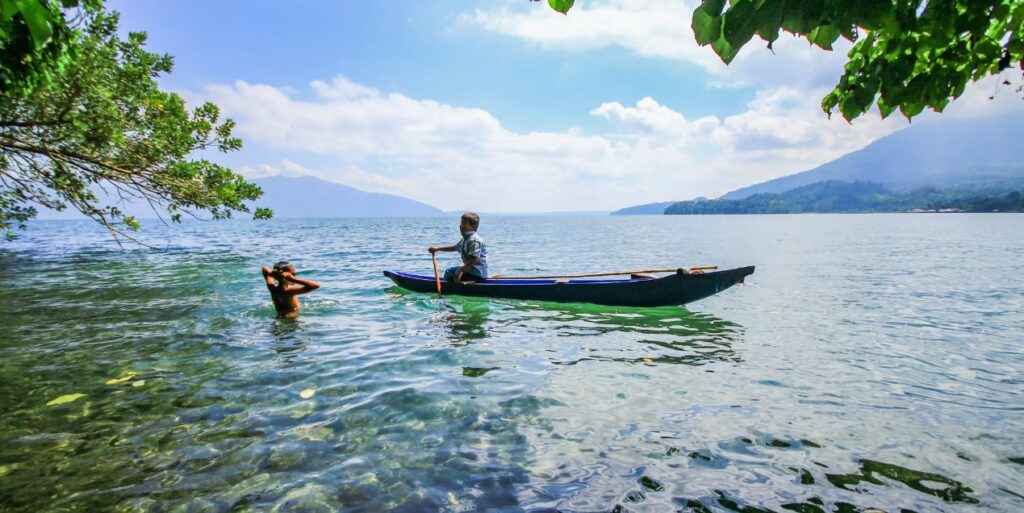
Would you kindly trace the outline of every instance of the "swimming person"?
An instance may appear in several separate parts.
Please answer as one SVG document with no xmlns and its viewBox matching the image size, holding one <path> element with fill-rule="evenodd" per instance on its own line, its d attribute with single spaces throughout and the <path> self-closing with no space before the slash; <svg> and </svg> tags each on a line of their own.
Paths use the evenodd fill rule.
<svg viewBox="0 0 1024 513">
<path fill-rule="evenodd" d="M 273 270 L 266 266 L 262 266 L 262 272 L 267 286 L 278 314 L 282 316 L 296 316 L 300 307 L 298 295 L 309 293 L 319 288 L 319 284 L 313 281 L 295 277 L 296 270 L 295 266 L 285 260 L 275 264 Z"/>
<path fill-rule="evenodd" d="M 488 276 L 488 269 L 486 257 L 486 246 L 484 241 L 477 232 L 479 227 L 480 219 L 478 215 L 472 212 L 467 212 L 462 215 L 460 223 L 460 231 L 463 237 L 458 243 L 448 246 L 430 246 L 427 251 L 434 255 L 437 251 L 451 252 L 456 250 L 462 258 L 463 265 L 448 268 L 445 272 L 444 277 L 446 281 L 471 281 L 478 282 L 486 280 Z"/>
</svg>

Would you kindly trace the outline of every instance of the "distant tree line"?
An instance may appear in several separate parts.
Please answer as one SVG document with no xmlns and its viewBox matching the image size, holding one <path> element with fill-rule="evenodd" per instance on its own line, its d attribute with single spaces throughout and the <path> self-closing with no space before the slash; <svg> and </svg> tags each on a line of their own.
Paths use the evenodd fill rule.
<svg viewBox="0 0 1024 513">
<path fill-rule="evenodd" d="M 1024 212 L 1024 195 L 1023 191 L 1004 188 L 975 189 L 957 188 L 940 189 L 932 187 L 922 188 L 906 191 L 892 191 L 879 184 L 870 182 L 856 182 L 822 181 L 781 193 L 761 193 L 739 200 L 699 200 L 679 202 L 669 206 L 664 213 L 671 215 L 740 214 L 832 213 L 902 212 L 923 211 L 1006 212 Z"/>
</svg>

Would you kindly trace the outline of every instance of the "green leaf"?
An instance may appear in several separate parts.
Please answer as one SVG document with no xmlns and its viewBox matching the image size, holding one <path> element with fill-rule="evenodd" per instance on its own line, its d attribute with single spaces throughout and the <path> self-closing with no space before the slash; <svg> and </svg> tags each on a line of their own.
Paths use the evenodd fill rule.
<svg viewBox="0 0 1024 513">
<path fill-rule="evenodd" d="M 710 16 L 716 17 L 720 17 L 726 4 L 726 0 L 703 0 L 701 5 L 697 9 L 701 9 Z"/>
<path fill-rule="evenodd" d="M 873 31 L 881 28 L 885 23 L 894 21 L 894 10 L 891 0 L 858 0 L 854 2 L 848 2 L 843 5 L 849 8 L 849 20 L 853 23 L 868 30 Z"/>
<path fill-rule="evenodd" d="M 847 121 L 851 121 L 869 108 L 874 100 L 878 85 L 861 82 L 857 83 L 851 82 L 852 86 L 849 90 L 843 92 L 839 107 L 843 116 Z"/>
<path fill-rule="evenodd" d="M 884 97 L 880 97 L 877 103 L 879 108 L 880 114 L 883 119 L 888 117 L 897 107 L 897 105 L 887 102 Z"/>
<path fill-rule="evenodd" d="M 782 0 L 764 0 L 756 13 L 757 21 L 756 33 L 763 39 L 771 43 L 778 39 L 782 20 L 783 4 Z"/>
<path fill-rule="evenodd" d="M 918 101 L 914 102 L 909 101 L 905 101 L 901 103 L 900 108 L 901 113 L 909 120 L 922 112 L 925 106 L 923 102 Z"/>
<path fill-rule="evenodd" d="M 735 53 L 753 37 L 758 27 L 758 20 L 756 16 L 756 8 L 752 0 L 735 0 L 723 16 L 722 35 L 732 48 L 735 48 Z"/>
<path fill-rule="evenodd" d="M 556 11 L 563 14 L 567 14 L 569 10 L 573 7 L 574 0 L 548 0 L 549 5 Z"/>
<path fill-rule="evenodd" d="M 721 38 L 711 44 L 713 50 L 717 53 L 724 63 L 728 65 L 735 57 L 738 54 L 739 48 L 732 46 L 725 38 Z"/>
<path fill-rule="evenodd" d="M 812 43 L 826 50 L 832 51 L 832 44 L 840 37 L 840 30 L 833 25 L 822 25 L 807 35 L 807 39 Z"/>
<path fill-rule="evenodd" d="M 5 2 L 0 2 L 0 20 L 5 22 L 9 20 L 14 14 L 18 12 L 19 4 L 16 2 L 3 1 Z"/>
<path fill-rule="evenodd" d="M 19 11 L 30 31 L 36 48 L 38 49 L 48 42 L 52 34 L 52 29 L 50 25 L 51 16 L 43 2 L 35 0 L 24 1 L 18 2 Z"/>
<path fill-rule="evenodd" d="M 142 226 L 137 219 L 133 216 L 124 216 L 123 221 L 131 230 L 136 231 Z"/>
<path fill-rule="evenodd" d="M 1013 34 L 1006 47 L 1008 51 L 1012 54 L 1019 54 L 1024 53 L 1024 39 L 1017 35 Z"/>
<path fill-rule="evenodd" d="M 784 13 L 782 25 L 784 29 L 796 34 L 807 34 L 822 24 L 822 16 L 824 8 L 823 0 L 803 0 L 787 7 Z"/>
<path fill-rule="evenodd" d="M 721 37 L 722 17 L 710 14 L 701 7 L 696 8 L 693 14 L 691 26 L 694 32 L 695 38 L 697 43 L 702 46 L 710 44 L 717 40 Z"/>
<path fill-rule="evenodd" d="M 112 378 L 104 383 L 108 385 L 113 385 L 122 383 L 133 379 L 137 374 L 137 372 L 132 371 L 125 373 L 122 377 L 116 378 Z"/>
<path fill-rule="evenodd" d="M 74 393 L 60 396 L 46 403 L 47 406 L 53 406 L 73 402 L 87 395 L 83 393 Z"/>
</svg>

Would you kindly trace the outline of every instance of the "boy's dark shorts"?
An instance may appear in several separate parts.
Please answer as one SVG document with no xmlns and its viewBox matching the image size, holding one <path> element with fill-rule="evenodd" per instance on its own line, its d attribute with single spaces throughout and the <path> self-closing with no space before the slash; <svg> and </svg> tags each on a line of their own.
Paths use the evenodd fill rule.
<svg viewBox="0 0 1024 513">
<path fill-rule="evenodd" d="M 468 271 L 463 273 L 461 277 L 461 281 L 466 281 L 481 282 L 487 280 L 482 277 Z M 444 276 L 445 281 L 454 281 L 454 277 L 456 273 L 461 267 L 459 266 L 453 266 L 455 267 L 450 267 L 445 271 Z"/>
</svg>

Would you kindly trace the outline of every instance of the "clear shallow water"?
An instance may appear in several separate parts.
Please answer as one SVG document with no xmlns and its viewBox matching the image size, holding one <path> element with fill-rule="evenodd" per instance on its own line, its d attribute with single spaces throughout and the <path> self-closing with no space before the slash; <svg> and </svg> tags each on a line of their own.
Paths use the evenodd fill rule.
<svg viewBox="0 0 1024 513">
<path fill-rule="evenodd" d="M 458 219 L 236 221 L 147 227 L 147 240 L 162 249 L 116 248 L 98 227 L 82 222 L 37 222 L 18 241 L 0 246 L 0 377 L 0 511 L 659 511 L 1024 511 L 1024 215 L 806 215 L 802 216 L 483 218 L 494 273 L 577 272 L 709 264 L 758 266 L 745 285 L 684 308 L 630 309 L 448 297 L 447 301 L 400 291 L 379 273 L 385 268 L 431 273 L 426 245 L 456 240 Z M 276 320 L 258 268 L 286 257 L 324 288 L 304 298 L 301 318 Z"/>
</svg>

